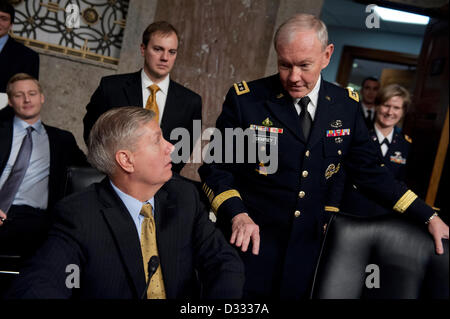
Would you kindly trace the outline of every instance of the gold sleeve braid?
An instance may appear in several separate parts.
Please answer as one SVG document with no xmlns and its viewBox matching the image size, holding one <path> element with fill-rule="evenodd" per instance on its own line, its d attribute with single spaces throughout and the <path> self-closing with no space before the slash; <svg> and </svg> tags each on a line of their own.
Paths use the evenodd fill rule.
<svg viewBox="0 0 450 319">
<path fill-rule="evenodd" d="M 325 211 L 332 212 L 338 212 L 340 211 L 339 208 L 332 206 L 325 206 Z"/>
<path fill-rule="evenodd" d="M 404 213 L 407 209 L 414 201 L 418 196 L 413 192 L 410 190 L 408 190 L 397 202 L 394 206 L 393 209 L 398 212 L 400 213 Z"/>
<path fill-rule="evenodd" d="M 238 191 L 233 189 L 232 189 L 221 193 L 215 197 L 214 198 L 211 203 L 212 209 L 216 214 L 219 208 L 222 204 L 224 202 L 230 198 L 234 197 L 238 197 L 242 199 Z"/>
</svg>

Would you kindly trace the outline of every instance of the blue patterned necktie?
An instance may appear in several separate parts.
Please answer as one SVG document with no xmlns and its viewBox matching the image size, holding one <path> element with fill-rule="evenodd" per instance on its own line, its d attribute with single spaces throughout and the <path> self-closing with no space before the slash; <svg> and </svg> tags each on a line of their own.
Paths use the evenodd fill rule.
<svg viewBox="0 0 450 319">
<path fill-rule="evenodd" d="M 26 173 L 29 164 L 32 151 L 32 135 L 33 127 L 29 126 L 26 130 L 27 130 L 26 136 L 24 137 L 16 159 L 10 174 L 7 179 L 0 191 L 0 209 L 6 214 L 11 206 L 13 201 Z"/>
</svg>

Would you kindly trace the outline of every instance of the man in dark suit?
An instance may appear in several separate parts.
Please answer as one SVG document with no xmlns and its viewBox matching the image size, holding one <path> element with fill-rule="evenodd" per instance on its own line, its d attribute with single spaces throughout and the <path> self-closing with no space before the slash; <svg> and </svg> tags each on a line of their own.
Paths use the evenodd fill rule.
<svg viewBox="0 0 450 319">
<path fill-rule="evenodd" d="M 87 112 L 83 120 L 84 124 L 84 138 L 86 143 L 92 126 L 101 114 L 114 107 L 127 106 L 139 106 L 151 109 L 151 102 L 156 100 L 156 113 L 165 139 L 174 144 L 182 139 L 177 136 L 171 139 L 170 134 L 176 128 L 183 128 L 187 130 L 191 139 L 190 154 L 193 148 L 195 140 L 199 137 L 194 135 L 193 120 L 201 120 L 202 105 L 201 96 L 172 80 L 169 74 L 173 67 L 177 56 L 179 38 L 176 29 L 169 23 L 163 21 L 150 24 L 144 32 L 140 51 L 145 60 L 143 69 L 135 73 L 113 75 L 102 78 L 99 86 L 93 94 L 89 103 L 86 108 Z M 189 157 L 184 157 L 180 163 L 174 163 L 173 168 L 174 172 L 180 172 Z M 157 84 L 156 91 L 152 92 L 152 87 Z"/>
<path fill-rule="evenodd" d="M 34 51 L 20 43 L 19 43 L 7 34 L 11 29 L 14 21 L 15 13 L 14 7 L 6 1 L 2 0 L 0 2 L 0 85 L 0 92 L 2 93 L 6 92 L 6 86 L 9 79 L 14 75 L 18 73 L 26 73 L 38 79 L 39 71 L 39 55 Z"/>
<path fill-rule="evenodd" d="M 10 296 L 29 298 L 124 298 L 181 299 L 201 297 L 206 298 L 240 298 L 244 279 L 242 263 L 237 254 L 211 222 L 194 186 L 177 175 L 172 176 L 170 155 L 174 147 L 164 139 L 152 111 L 134 107 L 123 107 L 108 111 L 99 118 L 91 132 L 88 149 L 88 159 L 91 164 L 108 176 L 103 181 L 60 201 L 55 208 L 56 218 L 47 241 L 21 273 Z M 77 270 L 68 279 L 67 266 Z"/>
<path fill-rule="evenodd" d="M 40 114 L 44 98 L 39 82 L 33 77 L 22 72 L 12 77 L 8 83 L 7 90 L 10 104 L 15 114 L 0 120 L 0 243 L 0 253 L 17 254 L 27 254 L 33 251 L 45 236 L 48 229 L 50 217 L 49 211 L 56 201 L 62 198 L 66 176 L 67 167 L 73 165 L 81 166 L 87 164 L 84 153 L 79 149 L 73 136 L 70 132 L 43 124 L 40 119 Z"/>
<path fill-rule="evenodd" d="M 361 103 L 361 107 L 364 117 L 366 125 L 368 129 L 373 129 L 374 125 L 375 117 L 375 99 L 380 88 L 380 83 L 377 78 L 370 76 L 372 77 L 366 77 L 362 82 L 360 91 L 361 99 L 362 99 Z"/>
<path fill-rule="evenodd" d="M 326 26 L 316 17 L 306 14 L 299 14 L 284 22 L 276 32 L 274 43 L 278 58 L 278 74 L 248 83 L 244 82 L 235 84 L 228 93 L 216 125 L 225 141 L 215 141 L 210 145 L 222 145 L 223 159 L 212 161 L 208 158 L 199 170 L 204 189 L 217 215 L 217 223 L 232 243 L 239 249 L 246 268 L 244 298 L 259 298 L 270 297 L 286 299 L 308 298 L 328 212 L 338 212 L 339 199 L 334 196 L 334 182 L 343 165 L 359 185 L 370 190 L 395 210 L 415 218 L 429 229 L 434 238 L 437 252 L 443 254 L 441 238 L 448 238 L 448 228 L 434 212 L 410 190 L 394 180 L 385 167 L 381 167 L 359 109 L 358 96 L 355 92 L 341 88 L 323 80 L 320 73 L 329 63 L 333 50 L 333 45 L 328 43 Z M 239 152 L 236 142 L 238 136 L 228 142 L 225 131 L 231 128 L 237 131 L 247 129 L 247 145 L 252 145 L 257 153 L 242 163 L 225 161 L 234 152 Z M 265 156 L 274 152 L 279 156 Z"/>
</svg>

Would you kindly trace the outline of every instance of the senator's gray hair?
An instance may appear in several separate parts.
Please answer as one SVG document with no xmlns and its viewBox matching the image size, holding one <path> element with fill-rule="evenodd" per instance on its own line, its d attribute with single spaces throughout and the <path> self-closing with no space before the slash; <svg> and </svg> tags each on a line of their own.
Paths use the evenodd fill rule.
<svg viewBox="0 0 450 319">
<path fill-rule="evenodd" d="M 328 43 L 328 35 L 327 28 L 323 21 L 322 21 L 314 15 L 301 13 L 303 14 L 296 14 L 280 25 L 275 34 L 274 41 L 274 47 L 277 52 L 277 45 L 280 43 L 289 43 L 292 39 L 294 35 L 298 32 L 302 31 L 315 30 L 318 38 L 322 45 L 323 50 L 327 47 Z"/>
<path fill-rule="evenodd" d="M 140 107 L 130 106 L 128 107 L 121 107 L 112 109 L 101 115 L 94 125 L 90 133 L 88 141 L 88 153 L 87 157 L 88 161 L 93 167 L 109 176 L 113 175 L 117 167 L 115 155 L 118 150 L 123 149 L 134 151 L 137 141 L 144 131 L 139 129 L 143 126 L 155 118 L 155 112 Z"/>
</svg>

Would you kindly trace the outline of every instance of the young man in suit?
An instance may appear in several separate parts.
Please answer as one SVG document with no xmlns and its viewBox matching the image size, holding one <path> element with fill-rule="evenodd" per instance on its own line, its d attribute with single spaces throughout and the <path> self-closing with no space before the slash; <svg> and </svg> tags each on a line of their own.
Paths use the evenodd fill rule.
<svg viewBox="0 0 450 319">
<path fill-rule="evenodd" d="M 18 73 L 27 73 L 37 79 L 39 74 L 39 56 L 36 52 L 16 41 L 11 37 L 8 34 L 13 25 L 15 14 L 14 7 L 5 0 L 0 0 L 0 82 L 0 93 L 5 93 L 8 80 L 14 75 Z"/>
<path fill-rule="evenodd" d="M 22 272 L 10 296 L 28 298 L 121 298 L 182 299 L 202 297 L 207 298 L 240 298 L 244 280 L 242 263 L 237 254 L 210 220 L 195 188 L 171 171 L 171 153 L 175 147 L 165 140 L 152 111 L 134 107 L 123 107 L 108 111 L 99 118 L 90 134 L 88 149 L 88 160 L 93 166 L 108 175 L 103 181 L 60 201 L 55 208 L 56 218 L 47 241 Z M 67 265 L 79 270 L 80 278 L 69 278 L 69 283 L 78 282 L 78 289 L 67 283 Z"/>
<path fill-rule="evenodd" d="M 84 153 L 78 148 L 74 137 L 70 132 L 46 125 L 41 122 L 40 114 L 44 101 L 44 96 L 39 82 L 33 77 L 27 74 L 19 73 L 12 77 L 8 83 L 7 88 L 9 103 L 14 111 L 14 115 L 0 120 L 0 240 L 0 253 L 24 255 L 31 253 L 45 237 L 49 226 L 50 216 L 49 210 L 63 195 L 67 167 L 73 165 L 82 166 L 87 164 Z"/>
<path fill-rule="evenodd" d="M 99 85 L 86 108 L 87 112 L 83 120 L 84 124 L 84 138 L 86 142 L 92 127 L 101 114 L 114 107 L 129 106 L 137 106 L 150 109 L 157 113 L 158 122 L 162 130 L 164 138 L 174 144 L 182 138 L 170 139 L 171 132 L 176 128 L 184 128 L 188 130 L 191 140 L 194 133 L 193 120 L 201 120 L 202 104 L 201 97 L 190 90 L 174 81 L 170 77 L 170 73 L 174 65 L 177 55 L 179 39 L 177 30 L 169 22 L 161 21 L 150 24 L 143 33 L 142 42 L 140 49 L 141 53 L 144 58 L 144 66 L 139 72 L 102 77 Z M 183 158 L 182 163 L 174 163 L 173 168 L 174 172 L 180 172 L 189 158 Z M 191 153 L 195 142 L 191 141 L 190 149 Z"/>
<path fill-rule="evenodd" d="M 375 99 L 380 88 L 380 83 L 377 78 L 373 77 L 366 77 L 362 82 L 360 91 L 362 100 L 361 103 L 361 109 L 362 109 L 366 125 L 369 130 L 374 128 L 375 114 Z"/>
</svg>

